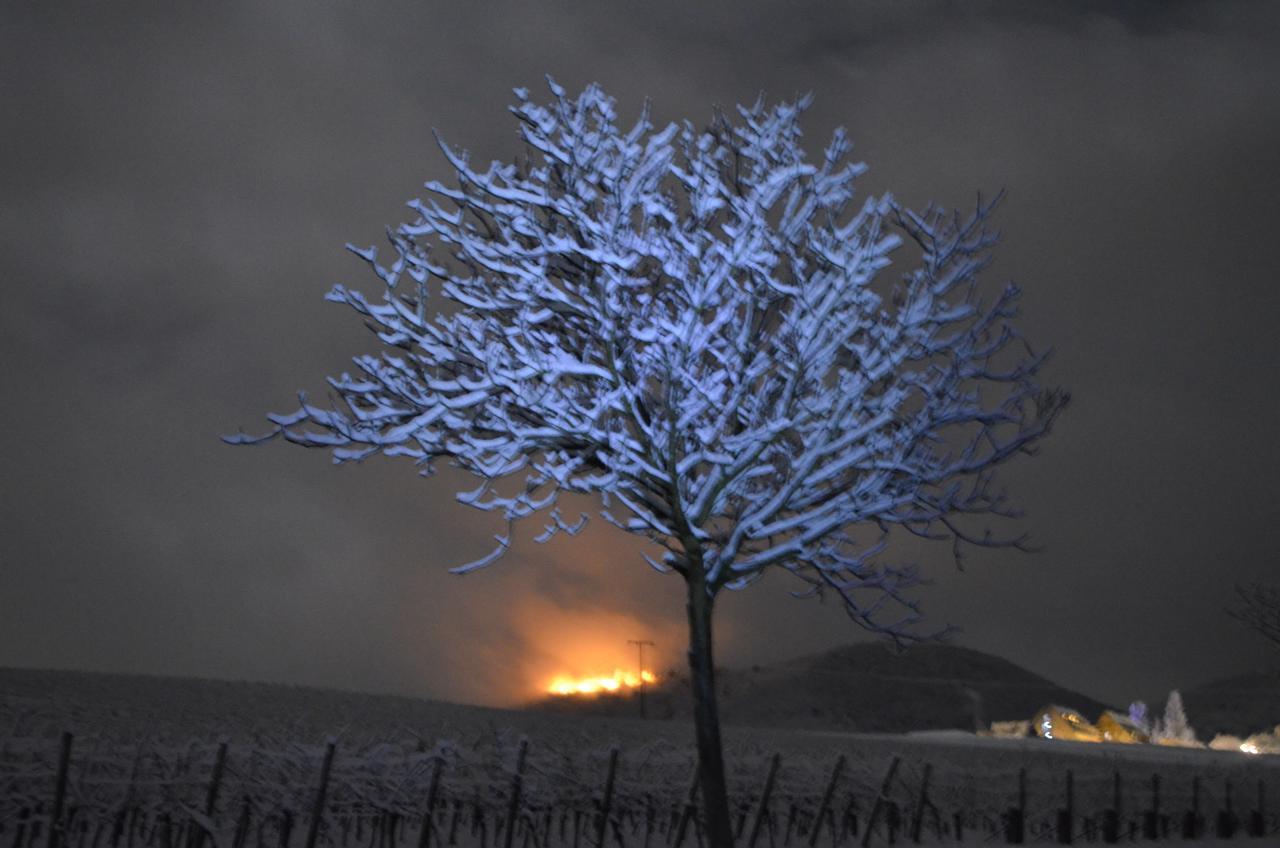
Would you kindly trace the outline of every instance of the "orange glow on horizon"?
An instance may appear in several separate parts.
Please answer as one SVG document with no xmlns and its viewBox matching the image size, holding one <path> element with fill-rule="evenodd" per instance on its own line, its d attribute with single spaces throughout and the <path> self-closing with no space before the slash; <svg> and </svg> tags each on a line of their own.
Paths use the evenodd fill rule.
<svg viewBox="0 0 1280 848">
<path fill-rule="evenodd" d="M 520 689 L 512 701 L 518 706 L 546 698 L 585 698 L 610 695 L 622 697 L 638 692 L 641 684 L 655 688 L 664 678 L 671 661 L 665 647 L 679 645 L 678 630 L 657 616 L 647 619 L 593 605 L 588 599 L 568 599 L 554 602 L 534 595 L 520 598 L 513 611 L 512 630 L 519 636 L 495 657 L 510 671 L 505 678 Z M 633 640 L 647 638 L 642 659 Z"/>
<path fill-rule="evenodd" d="M 577 678 L 566 675 L 557 675 L 547 686 L 547 692 L 557 696 L 590 695 L 638 689 L 643 684 L 654 684 L 658 679 L 652 671 L 642 670 L 639 675 L 616 668 L 610 676 L 600 676 Z"/>
</svg>

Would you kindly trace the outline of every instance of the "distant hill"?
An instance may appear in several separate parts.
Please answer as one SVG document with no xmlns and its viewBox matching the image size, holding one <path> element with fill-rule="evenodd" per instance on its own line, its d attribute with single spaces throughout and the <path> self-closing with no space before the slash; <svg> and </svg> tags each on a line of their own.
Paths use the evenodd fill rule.
<svg viewBox="0 0 1280 848">
<path fill-rule="evenodd" d="M 331 734 L 349 732 L 357 736 L 376 736 L 407 728 L 436 728 L 448 726 L 465 716 L 481 720 L 503 720 L 504 711 L 396 696 L 317 688 L 287 684 L 61 670 L 0 668 L 0 728 L 17 736 L 42 736 L 69 730 L 133 737 L 139 734 L 242 737 L 246 728 L 268 727 L 291 738 L 320 740 Z"/>
<path fill-rule="evenodd" d="M 925 643 L 897 653 L 880 644 L 856 644 L 785 662 L 746 670 L 724 669 L 718 672 L 722 719 L 728 725 L 881 732 L 955 728 L 974 730 L 976 722 L 1031 718 L 1036 709 L 1051 703 L 1073 707 L 1093 719 L 1108 705 L 1056 684 L 1004 659 L 964 647 Z M 638 707 L 634 694 L 593 698 L 548 698 L 530 706 L 536 710 L 589 715 L 635 715 Z M 679 677 L 651 688 L 647 695 L 650 717 L 685 718 L 692 714 L 687 679 Z"/>
<path fill-rule="evenodd" d="M 1209 739 L 1220 733 L 1245 737 L 1254 733 L 1269 730 L 1280 723 L 1280 673 L 1255 672 L 1214 680 L 1182 691 L 1185 713 L 1200 739 Z"/>
<path fill-rule="evenodd" d="M 244 726 L 263 724 L 295 738 L 322 739 L 330 733 L 369 737 L 410 732 L 423 738 L 455 736 L 473 725 L 539 727 L 544 720 L 559 726 L 584 726 L 582 718 L 637 718 L 639 702 L 633 695 L 593 699 L 549 698 L 515 711 L 290 685 L 79 672 L 0 668 L 0 726 L 15 734 L 55 734 L 63 729 L 112 726 L 126 737 L 141 726 L 157 732 L 242 736 Z M 954 645 L 925 644 L 897 654 L 878 644 L 855 644 L 777 664 L 719 671 L 722 719 L 729 727 L 880 732 L 974 727 L 975 720 L 1029 719 L 1038 707 L 1051 703 L 1073 707 L 1093 720 L 1106 705 L 1058 685 L 1005 659 Z M 1245 736 L 1280 724 L 1280 674 L 1253 673 L 1226 678 L 1182 690 L 1187 716 L 1203 741 L 1220 732 Z M 693 714 L 687 679 L 678 675 L 648 691 L 649 718 L 689 720 Z"/>
</svg>

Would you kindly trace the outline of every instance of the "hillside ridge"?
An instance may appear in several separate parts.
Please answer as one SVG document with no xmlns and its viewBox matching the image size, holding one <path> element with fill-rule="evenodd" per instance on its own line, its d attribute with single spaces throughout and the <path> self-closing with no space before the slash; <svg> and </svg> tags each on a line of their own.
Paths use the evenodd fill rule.
<svg viewBox="0 0 1280 848">
<path fill-rule="evenodd" d="M 916 645 L 899 652 L 878 643 L 856 643 L 768 665 L 716 670 L 722 720 L 727 725 L 874 732 L 903 732 L 915 730 L 984 728 L 993 720 L 1030 719 L 1035 711 L 1046 704 L 1064 704 L 1094 718 L 1110 705 L 1082 693 L 1063 687 L 1006 659 L 962 646 L 932 643 Z M 529 706 L 535 710 L 585 715 L 636 715 L 636 697 L 629 695 L 591 698 L 547 697 Z M 686 677 L 679 675 L 645 693 L 650 717 L 689 718 L 692 708 Z"/>
</svg>

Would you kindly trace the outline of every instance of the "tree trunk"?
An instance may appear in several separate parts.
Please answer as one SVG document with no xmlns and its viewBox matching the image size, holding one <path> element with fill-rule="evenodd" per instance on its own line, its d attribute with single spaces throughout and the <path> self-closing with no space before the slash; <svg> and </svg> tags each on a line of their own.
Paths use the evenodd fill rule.
<svg viewBox="0 0 1280 848">
<path fill-rule="evenodd" d="M 733 843 L 722 749 L 713 661 L 712 623 L 713 597 L 707 592 L 700 570 L 690 572 L 688 583 L 688 615 L 690 630 L 689 658 L 694 705 L 696 738 L 700 765 L 700 777 L 703 814 L 709 840 L 709 848 L 732 848 Z"/>
</svg>

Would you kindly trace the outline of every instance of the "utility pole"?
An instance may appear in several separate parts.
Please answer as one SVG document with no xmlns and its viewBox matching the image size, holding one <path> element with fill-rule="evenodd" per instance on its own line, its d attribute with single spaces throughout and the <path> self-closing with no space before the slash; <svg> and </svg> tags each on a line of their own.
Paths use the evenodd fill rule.
<svg viewBox="0 0 1280 848">
<path fill-rule="evenodd" d="M 628 640 L 628 644 L 632 644 L 637 646 L 638 654 L 638 674 L 640 681 L 639 687 L 640 707 L 640 714 L 642 719 L 646 718 L 645 695 L 645 691 L 646 683 L 644 677 L 643 650 L 646 645 L 652 647 L 654 643 L 648 640 Z"/>
</svg>

